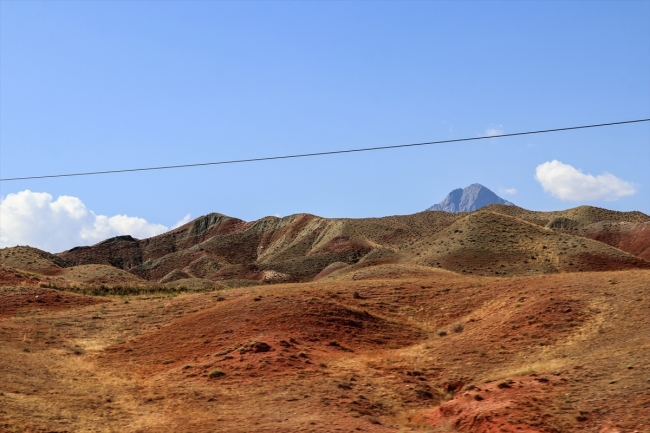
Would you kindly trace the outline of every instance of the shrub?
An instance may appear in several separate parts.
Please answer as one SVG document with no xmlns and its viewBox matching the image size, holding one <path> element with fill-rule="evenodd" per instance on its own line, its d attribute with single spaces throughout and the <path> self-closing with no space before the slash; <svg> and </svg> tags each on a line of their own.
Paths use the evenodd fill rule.
<svg viewBox="0 0 650 433">
<path fill-rule="evenodd" d="M 503 389 L 507 388 L 511 388 L 513 386 L 511 386 L 513 382 L 512 380 L 505 380 L 507 381 L 500 382 L 497 386 L 498 388 Z"/>
<path fill-rule="evenodd" d="M 452 326 L 452 328 L 453 332 L 458 333 L 462 332 L 464 328 L 462 324 L 461 323 L 457 323 Z"/>
<path fill-rule="evenodd" d="M 443 337 L 447 335 L 447 331 L 445 330 L 441 330 L 437 332 L 440 337 Z"/>
<path fill-rule="evenodd" d="M 209 375 L 210 378 L 219 378 L 225 376 L 225 372 L 221 371 L 223 370 L 215 369 L 217 370 L 213 370 Z"/>
</svg>

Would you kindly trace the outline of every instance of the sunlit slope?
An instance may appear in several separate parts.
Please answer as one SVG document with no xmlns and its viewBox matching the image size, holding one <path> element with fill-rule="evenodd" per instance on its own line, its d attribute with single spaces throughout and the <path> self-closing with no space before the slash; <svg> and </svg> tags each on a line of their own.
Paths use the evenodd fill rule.
<svg viewBox="0 0 650 433">
<path fill-rule="evenodd" d="M 429 266 L 438 267 L 458 272 L 482 275 L 522 275 L 574 271 L 613 270 L 636 268 L 650 268 L 650 263 L 603 243 L 580 237 L 555 231 L 521 219 L 485 210 L 482 210 L 469 214 L 430 238 L 421 240 L 403 254 L 403 260 Z"/>
<path fill-rule="evenodd" d="M 27 246 L 18 246 L 0 249 L 0 263 L 4 265 L 19 269 L 42 273 L 56 273 L 70 264 L 56 255 L 43 251 L 39 249 Z"/>
<path fill-rule="evenodd" d="M 491 205 L 478 211 L 469 213 L 423 212 L 411 215 L 360 219 L 324 218 L 308 214 L 297 214 L 282 218 L 266 217 L 250 223 L 220 214 L 208 214 L 170 232 L 152 238 L 139 240 L 126 236 L 112 238 L 91 247 L 80 247 L 61 253 L 60 257 L 72 264 L 104 264 L 120 268 L 146 280 L 171 282 L 175 279 L 194 278 L 218 280 L 273 282 L 308 281 L 318 276 L 331 265 L 371 265 L 388 261 L 430 266 L 459 272 L 498 275 L 519 275 L 554 272 L 643 268 L 648 264 L 643 259 L 650 254 L 650 217 L 639 212 L 618 212 L 586 206 L 555 212 L 534 212 L 513 206 Z M 639 256 L 634 258 L 624 252 Z"/>
</svg>

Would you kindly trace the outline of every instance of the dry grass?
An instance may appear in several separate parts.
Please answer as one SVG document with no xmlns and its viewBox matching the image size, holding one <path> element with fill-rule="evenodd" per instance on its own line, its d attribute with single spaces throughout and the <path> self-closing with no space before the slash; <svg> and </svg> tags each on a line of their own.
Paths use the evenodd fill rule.
<svg viewBox="0 0 650 433">
<path fill-rule="evenodd" d="M 215 293 L 148 294 L 101 298 L 105 303 L 51 311 L 48 304 L 0 319 L 0 426 L 8 431 L 42 430 L 99 431 L 208 431 L 218 425 L 220 431 L 354 431 L 450 431 L 457 418 L 440 418 L 437 408 L 471 403 L 488 409 L 492 403 L 482 388 L 494 387 L 494 396 L 507 396 L 517 403 L 495 428 L 528 425 L 527 416 L 539 416 L 534 430 L 586 431 L 611 422 L 629 430 L 648 425 L 649 333 L 647 314 L 650 276 L 646 270 L 512 278 L 445 277 L 348 280 L 334 279 L 312 283 L 238 288 Z M 231 351 L 232 360 L 214 353 L 255 340 L 269 343 L 272 351 L 261 353 Z M 347 311 L 359 318 L 367 311 L 369 323 L 327 325 L 329 316 Z M 377 331 L 392 338 L 380 344 L 354 336 L 372 323 L 381 324 Z M 326 308 L 320 321 L 303 307 L 310 303 Z M 339 332 L 323 341 L 309 341 L 307 336 L 315 332 Z M 24 288 L 4 289 L 2 293 L 16 297 Z M 512 388 L 497 388 L 500 382 L 514 380 Z M 471 397 L 479 392 L 488 400 L 478 403 Z M 219 369 L 225 376 L 210 379 L 210 373 Z M 443 339 L 435 335 L 440 328 L 449 331 Z M 453 332 L 453 324 L 463 324 L 463 332 Z M 536 378 L 547 379 L 555 385 L 538 382 Z M 338 346 L 328 344 L 336 338 Z"/>
</svg>

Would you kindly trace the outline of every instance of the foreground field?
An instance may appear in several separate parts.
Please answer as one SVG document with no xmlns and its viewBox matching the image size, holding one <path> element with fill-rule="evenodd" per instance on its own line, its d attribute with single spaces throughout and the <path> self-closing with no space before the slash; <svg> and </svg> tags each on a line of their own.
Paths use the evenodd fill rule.
<svg viewBox="0 0 650 433">
<path fill-rule="evenodd" d="M 0 431 L 253 432 L 299 431 L 312 432 L 386 431 L 511 432 L 650 432 L 650 271 L 583 272 L 503 278 L 459 275 L 442 270 L 387 265 L 310 283 L 255 286 L 195 294 L 92 297 L 32 285 L 25 278 L 0 288 Z"/>
</svg>

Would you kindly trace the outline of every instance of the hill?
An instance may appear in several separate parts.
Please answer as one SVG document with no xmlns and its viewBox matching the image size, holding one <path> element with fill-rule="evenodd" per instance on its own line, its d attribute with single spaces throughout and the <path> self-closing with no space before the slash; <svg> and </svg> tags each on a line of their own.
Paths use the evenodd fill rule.
<svg viewBox="0 0 650 433">
<path fill-rule="evenodd" d="M 87 297 L 44 288 L 0 287 L 0 339 L 0 426 L 6 431 L 40 431 L 209 432 L 236 432 L 303 431 L 332 433 L 342 431 L 491 433 L 495 432 L 566 433 L 592 432 L 609 433 L 645 432 L 650 422 L 650 396 L 647 384 L 650 354 L 648 320 L 650 270 L 550 274 L 510 278 L 470 276 L 429 268 L 429 274 L 388 276 L 387 270 L 416 265 L 384 264 L 356 270 L 386 270 L 377 277 L 251 287 L 173 297 L 162 295 L 115 298 Z"/>
<path fill-rule="evenodd" d="M 607 244 L 646 260 L 650 260 L 650 216 L 637 211 L 629 212 L 621 212 L 587 206 L 582 206 L 564 211 L 546 212 L 538 212 L 526 210 L 515 206 L 490 205 L 484 209 L 523 219 L 532 223 L 549 228 L 559 232 L 567 233 L 599 241 Z"/>
<path fill-rule="evenodd" d="M 220 214 L 209 214 L 167 233 L 146 240 L 123 236 L 53 255 L 28 246 L 0 249 L 0 430 L 14 431 L 237 432 L 306 431 L 335 433 L 340 431 L 493 433 L 500 432 L 551 433 L 622 433 L 646 431 L 650 424 L 648 295 L 650 291 L 650 263 L 642 258 L 648 252 L 648 215 L 582 207 L 555 212 L 534 212 L 508 205 L 491 205 L 467 214 L 429 211 L 412 215 L 362 219 L 329 219 L 307 214 L 247 222 Z"/>
<path fill-rule="evenodd" d="M 219 214 L 210 214 L 199 218 L 173 231 L 148 239 L 138 240 L 128 237 L 113 238 L 90 247 L 80 247 L 58 254 L 62 259 L 72 264 L 107 264 L 118 267 L 148 280 L 160 280 L 178 269 L 190 276 L 218 280 L 247 279 L 257 281 L 273 280 L 284 281 L 302 281 L 311 279 L 332 263 L 339 262 L 350 264 L 357 262 L 370 253 L 381 256 L 394 254 L 402 246 L 416 241 L 423 236 L 431 236 L 460 217 L 444 212 L 424 212 L 413 215 L 362 219 L 327 219 L 304 213 L 281 218 L 268 217 L 249 223 Z"/>
<path fill-rule="evenodd" d="M 650 263 L 601 242 L 548 229 L 521 219 L 481 209 L 464 217 L 430 238 L 421 240 L 405 251 L 405 255 L 409 260 L 422 265 L 433 266 L 464 273 L 486 275 L 518 275 L 578 271 L 611 270 L 637 268 L 650 268 Z"/>
<path fill-rule="evenodd" d="M 56 255 L 28 246 L 19 246 L 15 247 L 0 249 L 0 264 L 10 266 L 14 268 L 46 274 L 58 273 L 64 268 L 71 265 Z"/>
<path fill-rule="evenodd" d="M 388 262 L 429 266 L 460 272 L 484 274 L 524 275 L 556 272 L 644 268 L 649 264 L 644 259 L 650 254 L 649 217 L 639 212 L 615 212 L 586 206 L 557 212 L 535 212 L 508 205 L 491 205 L 470 213 L 451 213 L 439 211 L 427 211 L 411 215 L 360 219 L 329 219 L 307 214 L 298 214 L 282 218 L 267 217 L 250 223 L 220 214 L 209 214 L 167 233 L 152 238 L 139 240 L 128 236 L 112 238 L 90 247 L 78 247 L 57 255 L 68 265 L 102 264 L 117 267 L 145 280 L 165 283 L 188 278 L 215 281 L 238 285 L 245 281 L 274 283 L 307 281 L 324 276 L 338 268 L 358 264 L 366 266 Z"/>
</svg>

